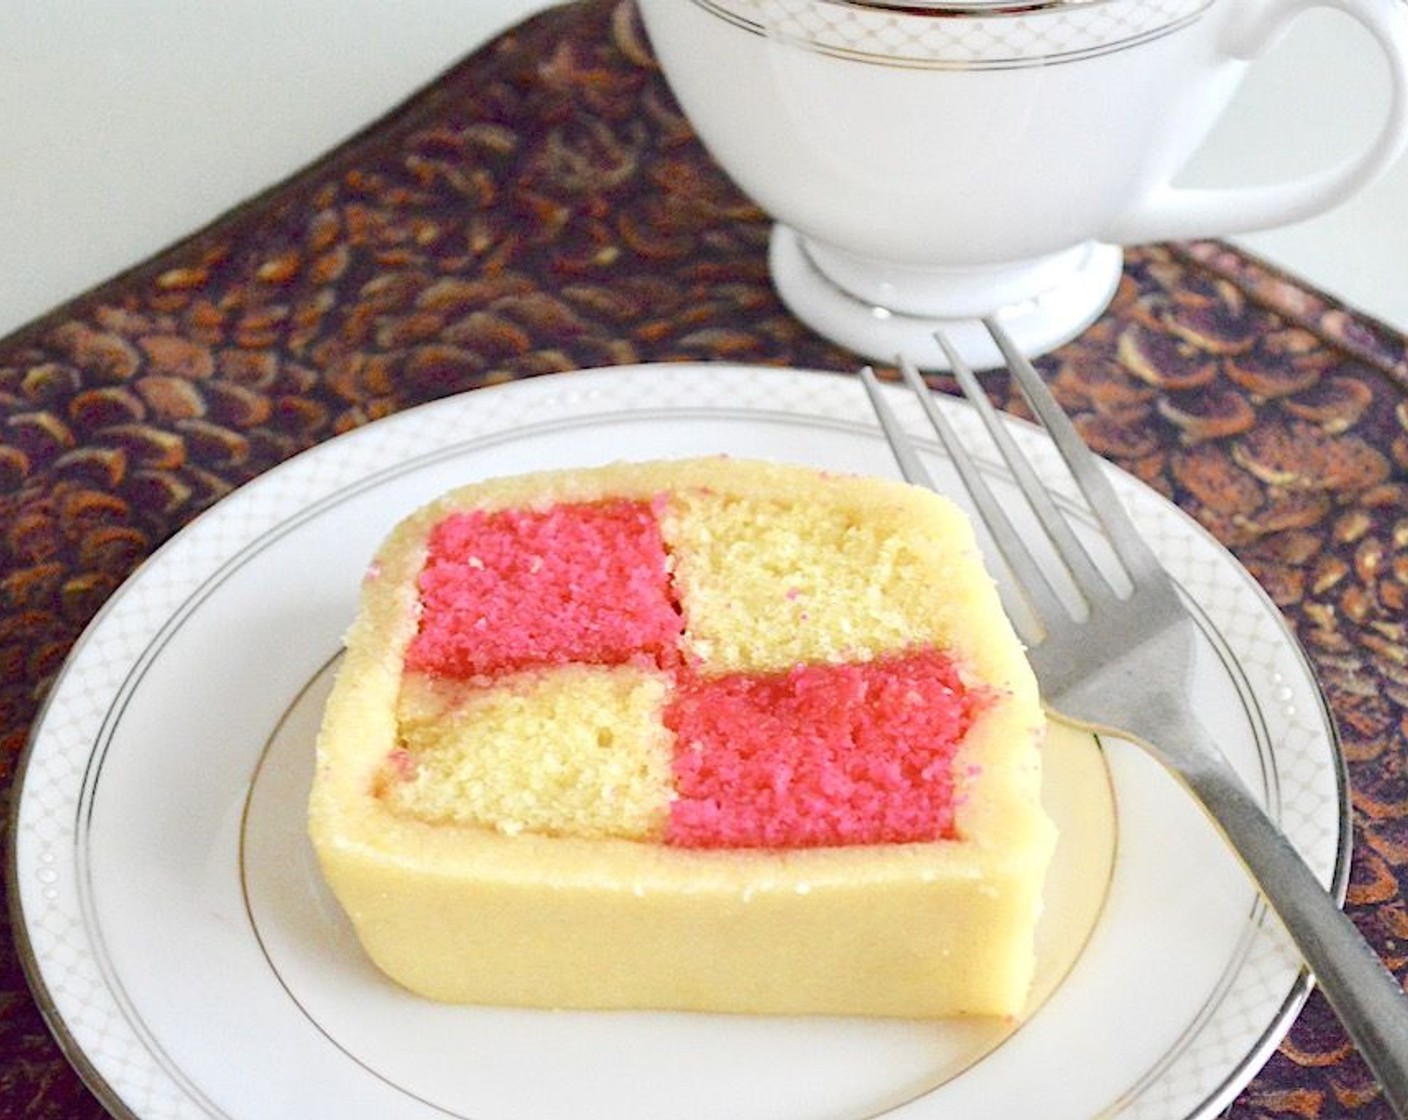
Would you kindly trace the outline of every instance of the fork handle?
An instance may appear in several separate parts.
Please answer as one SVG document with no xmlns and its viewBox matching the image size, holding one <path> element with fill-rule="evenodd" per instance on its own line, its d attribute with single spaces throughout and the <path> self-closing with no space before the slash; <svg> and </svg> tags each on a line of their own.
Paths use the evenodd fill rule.
<svg viewBox="0 0 1408 1120">
<path fill-rule="evenodd" d="M 1397 1117 L 1408 1118 L 1408 994 L 1277 826 L 1256 801 L 1198 721 L 1186 713 L 1165 712 L 1160 737 L 1199 748 L 1201 762 L 1192 766 L 1184 759 L 1169 771 L 1180 776 L 1227 838 L 1302 953 L 1316 981 L 1375 1076 Z M 1157 755 L 1157 744 L 1149 744 Z"/>
</svg>

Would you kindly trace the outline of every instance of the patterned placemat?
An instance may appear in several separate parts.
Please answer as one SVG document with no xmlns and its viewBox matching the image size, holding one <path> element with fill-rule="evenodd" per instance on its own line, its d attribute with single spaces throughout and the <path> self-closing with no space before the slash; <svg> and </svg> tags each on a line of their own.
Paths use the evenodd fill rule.
<svg viewBox="0 0 1408 1120">
<path fill-rule="evenodd" d="M 337 151 L 186 240 L 0 342 L 0 785 L 9 801 L 15 766 L 48 687 L 85 624 L 139 562 L 195 515 L 262 471 L 335 434 L 428 400 L 511 379 L 601 365 L 699 359 L 831 369 L 850 377 L 857 360 L 799 325 L 775 298 L 766 273 L 768 222 L 708 160 L 665 87 L 629 0 L 589 0 L 550 11 L 499 38 Z M 1408 349 L 1402 336 L 1220 242 L 1150 246 L 1131 251 L 1114 305 L 1087 333 L 1040 363 L 1091 444 L 1189 511 L 1239 556 L 1286 613 L 1318 670 L 1344 738 L 1355 807 L 1356 847 L 1348 911 L 1401 978 L 1408 970 L 1408 610 Z M 1371 1079 L 1322 999 L 1313 995 L 1284 1044 L 1229 1112 L 1236 1118 L 1388 1116 Z M 103 1115 L 50 1036 L 25 984 L 7 917 L 0 938 L 0 1115 L 77 1118 Z"/>
</svg>

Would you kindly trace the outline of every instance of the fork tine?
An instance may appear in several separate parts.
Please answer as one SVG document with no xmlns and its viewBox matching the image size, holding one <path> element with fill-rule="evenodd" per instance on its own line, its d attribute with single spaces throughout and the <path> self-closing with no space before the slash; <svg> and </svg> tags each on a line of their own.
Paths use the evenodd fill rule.
<svg viewBox="0 0 1408 1120">
<path fill-rule="evenodd" d="M 937 488 L 914 447 L 885 399 L 872 367 L 867 365 L 859 371 L 859 376 L 904 479 L 912 484 L 933 490 Z"/>
<path fill-rule="evenodd" d="M 1115 554 L 1133 580 L 1167 582 L 1166 573 L 1154 553 L 1133 523 L 1104 470 L 1031 363 L 1018 349 L 1006 331 L 994 319 L 984 319 L 984 324 L 1005 358 L 1008 368 L 1027 402 L 1049 435 L 1090 507 L 1100 522 Z"/>
<path fill-rule="evenodd" d="M 951 370 L 965 397 L 974 408 L 990 438 L 1045 532 L 1078 591 L 1088 605 L 1100 596 L 1113 594 L 1113 589 L 1051 496 L 1049 489 L 1040 479 L 985 393 L 972 369 L 942 332 L 937 332 L 936 338 L 948 357 Z M 1037 376 L 1028 364 L 1032 377 Z"/>
<path fill-rule="evenodd" d="M 961 482 L 1014 578 L 1014 582 L 1038 621 L 1067 612 L 1045 574 L 1028 549 L 946 417 L 933 401 L 930 390 L 911 362 L 901 358 L 900 368 L 907 385 L 915 392 L 929 421 L 960 477 Z M 920 460 L 908 434 L 893 413 L 871 368 L 867 366 L 860 371 L 860 377 L 904 478 L 914 484 L 938 490 Z M 1025 638 L 1031 644 L 1039 643 L 1043 634 L 1026 634 Z"/>
</svg>

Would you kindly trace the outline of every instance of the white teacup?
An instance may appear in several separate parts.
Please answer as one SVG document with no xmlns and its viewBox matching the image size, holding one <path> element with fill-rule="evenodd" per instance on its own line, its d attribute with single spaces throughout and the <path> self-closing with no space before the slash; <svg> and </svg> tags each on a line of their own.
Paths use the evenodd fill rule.
<svg viewBox="0 0 1408 1120">
<path fill-rule="evenodd" d="M 1080 333 L 1107 305 L 1120 275 L 1123 245 L 1174 238 L 1213 237 L 1298 221 L 1344 200 L 1387 167 L 1408 140 L 1408 4 L 1397 0 L 639 0 L 645 23 L 667 79 L 704 143 L 743 190 L 776 219 L 771 262 L 777 290 L 795 313 L 825 335 L 879 361 L 904 353 L 930 367 L 943 364 L 931 331 L 943 325 L 976 364 L 997 362 L 976 317 L 996 316 L 1030 354 L 1043 352 Z M 1366 152 L 1321 173 L 1270 186 L 1191 191 L 1172 185 L 1234 94 L 1248 63 L 1299 13 L 1311 7 L 1337 8 L 1369 29 L 1389 62 L 1393 91 L 1384 124 Z"/>
</svg>

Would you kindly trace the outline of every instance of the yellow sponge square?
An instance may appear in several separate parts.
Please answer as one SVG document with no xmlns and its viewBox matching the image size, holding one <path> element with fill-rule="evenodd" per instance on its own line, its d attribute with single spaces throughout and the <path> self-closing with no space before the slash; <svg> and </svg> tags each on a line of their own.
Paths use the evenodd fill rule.
<svg viewBox="0 0 1408 1120">
<path fill-rule="evenodd" d="M 661 715 L 670 683 L 662 673 L 637 667 L 572 664 L 520 672 L 497 682 L 494 689 L 423 674 L 405 674 L 397 706 L 402 747 L 390 755 L 379 792 L 388 807 L 431 822 L 488 827 L 510 836 L 525 831 L 554 835 L 658 839 L 662 832 L 671 792 L 671 745 Z"/>
</svg>

